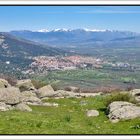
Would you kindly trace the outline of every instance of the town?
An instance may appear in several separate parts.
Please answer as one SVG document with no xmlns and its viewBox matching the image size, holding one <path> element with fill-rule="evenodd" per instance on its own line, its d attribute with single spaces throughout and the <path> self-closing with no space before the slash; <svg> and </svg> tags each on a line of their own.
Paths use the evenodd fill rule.
<svg viewBox="0 0 140 140">
<path fill-rule="evenodd" d="M 111 68 L 120 69 L 127 69 L 132 70 L 133 68 L 129 63 L 115 62 L 117 63 L 110 62 L 106 60 L 99 58 L 87 56 L 74 55 L 70 56 L 40 56 L 32 58 L 33 62 L 29 65 L 28 70 L 21 71 L 25 74 L 38 74 L 36 73 L 42 74 L 40 73 L 44 74 L 48 72 L 48 71 L 65 70 L 83 69 L 101 69 L 106 67 L 106 66 Z"/>
</svg>

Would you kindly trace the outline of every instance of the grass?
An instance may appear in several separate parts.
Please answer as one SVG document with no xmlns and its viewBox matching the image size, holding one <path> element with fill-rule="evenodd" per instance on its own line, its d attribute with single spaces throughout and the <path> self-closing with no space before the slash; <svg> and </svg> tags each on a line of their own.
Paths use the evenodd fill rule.
<svg viewBox="0 0 140 140">
<path fill-rule="evenodd" d="M 84 69 L 85 70 L 79 69 L 75 70 L 61 71 L 57 71 L 49 72 L 47 76 L 41 76 L 33 78 L 34 79 L 42 82 L 48 84 L 52 84 L 54 87 L 59 89 L 59 88 L 63 89 L 69 85 L 74 86 L 80 87 L 81 89 L 99 88 L 103 86 L 105 87 L 114 86 L 115 86 L 121 89 L 127 89 L 127 87 L 131 86 L 134 88 L 138 88 L 140 85 L 140 76 L 139 71 L 132 72 L 128 71 L 123 71 L 107 69 L 92 69 L 88 70 Z"/>
<path fill-rule="evenodd" d="M 110 95 L 111 96 L 106 97 L 105 103 L 106 107 L 111 103 L 115 101 L 124 101 L 129 102 L 135 104 L 137 104 L 137 102 L 134 96 L 131 95 L 126 92 L 125 94 L 125 92 L 121 93 L 120 93 L 115 92 Z"/>
<path fill-rule="evenodd" d="M 59 104 L 59 107 L 49 107 L 35 106 L 31 106 L 33 110 L 32 112 L 8 111 L 10 112 L 0 112 L 0 134 L 140 134 L 139 126 L 140 118 L 134 119 L 135 120 L 122 121 L 115 124 L 111 123 L 108 119 L 105 113 L 106 109 L 105 102 L 107 98 L 106 96 L 97 96 L 94 98 L 86 98 L 76 99 L 72 98 L 68 99 L 49 99 L 46 101 L 51 102 L 55 102 Z M 86 114 L 87 109 L 97 109 L 100 113 L 101 114 L 97 117 L 87 117 Z M 82 105 L 81 102 L 86 102 L 87 104 Z"/>
</svg>

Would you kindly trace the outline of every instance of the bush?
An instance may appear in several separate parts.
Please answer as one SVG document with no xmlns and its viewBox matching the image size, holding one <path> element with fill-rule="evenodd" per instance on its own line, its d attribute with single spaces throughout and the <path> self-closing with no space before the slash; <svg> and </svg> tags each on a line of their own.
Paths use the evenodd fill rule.
<svg viewBox="0 0 140 140">
<path fill-rule="evenodd" d="M 71 120 L 71 116 L 68 114 L 64 116 L 64 119 L 66 122 L 70 122 Z"/>
<path fill-rule="evenodd" d="M 140 129 L 140 124 L 137 124 L 131 127 L 133 129 Z"/>
<path fill-rule="evenodd" d="M 57 86 L 57 85 L 53 84 L 51 85 L 55 92 L 56 91 L 61 89 Z"/>
<path fill-rule="evenodd" d="M 77 92 L 75 93 L 80 92 L 80 88 L 78 87 L 68 86 L 63 89 L 66 91 L 68 91 Z"/>
<path fill-rule="evenodd" d="M 40 81 L 34 80 L 32 80 L 32 83 L 36 89 L 38 89 L 46 85 L 46 83 Z"/>
<path fill-rule="evenodd" d="M 7 75 L 0 74 L 0 78 L 3 79 L 7 80 L 10 85 L 15 86 L 17 83 L 17 79 L 15 77 Z"/>
<path fill-rule="evenodd" d="M 105 106 L 107 106 L 111 103 L 115 101 L 124 101 L 132 103 L 137 104 L 137 102 L 134 97 L 127 93 L 112 93 L 112 94 L 107 97 L 106 96 L 105 102 Z"/>
<path fill-rule="evenodd" d="M 80 89 L 80 92 L 85 93 L 96 93 L 101 92 L 106 93 L 117 92 L 121 91 L 120 87 L 112 85 L 113 86 L 103 86 L 95 88 L 88 88 Z"/>
</svg>

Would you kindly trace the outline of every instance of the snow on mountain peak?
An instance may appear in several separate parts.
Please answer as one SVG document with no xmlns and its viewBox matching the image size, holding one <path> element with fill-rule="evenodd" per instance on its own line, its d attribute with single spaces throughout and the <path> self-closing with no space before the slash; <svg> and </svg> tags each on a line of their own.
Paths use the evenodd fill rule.
<svg viewBox="0 0 140 140">
<path fill-rule="evenodd" d="M 49 30 L 45 29 L 41 29 L 41 30 L 36 31 L 38 32 L 49 32 Z"/>
<path fill-rule="evenodd" d="M 71 29 L 61 28 L 57 28 L 53 30 L 43 29 L 36 31 L 39 32 L 68 32 L 72 31 L 79 30 L 87 32 L 104 32 L 108 31 L 112 32 L 112 30 L 100 29 L 90 29 L 86 28 L 80 29 Z"/>
<path fill-rule="evenodd" d="M 84 28 L 85 31 L 90 32 L 105 32 L 110 30 L 101 29 L 103 30 L 97 29 L 90 29 Z"/>
<path fill-rule="evenodd" d="M 60 29 L 62 28 L 58 28 L 53 30 L 55 32 L 59 32 L 57 31 L 62 32 L 67 32 L 71 30 L 64 28 Z"/>
</svg>

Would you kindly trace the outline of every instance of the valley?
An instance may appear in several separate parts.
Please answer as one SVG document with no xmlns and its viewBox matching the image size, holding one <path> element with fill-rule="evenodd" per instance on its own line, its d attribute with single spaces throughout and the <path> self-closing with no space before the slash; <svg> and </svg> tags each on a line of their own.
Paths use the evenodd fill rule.
<svg viewBox="0 0 140 140">
<path fill-rule="evenodd" d="M 29 78 L 34 79 L 38 79 L 38 81 L 44 81 L 47 85 L 47 83 L 52 84 L 59 89 L 63 89 L 69 86 L 75 85 L 81 88 L 86 90 L 88 89 L 93 91 L 94 90 L 101 89 L 105 87 L 114 87 L 117 89 L 125 90 L 128 88 L 135 88 L 139 87 L 140 80 L 139 75 L 140 71 L 139 60 L 140 47 L 138 44 L 139 33 L 127 32 L 112 31 L 106 30 L 102 31 L 84 30 L 86 29 L 69 30 L 59 29 L 51 31 L 42 30 L 37 32 L 27 31 L 14 31 L 7 33 L 1 33 L 1 42 L 0 46 L 1 56 L 0 62 L 1 66 L 0 71 L 1 73 L 10 75 L 14 76 L 19 79 Z M 99 38 L 96 40 L 92 39 L 92 36 Z M 58 46 L 54 47 L 54 43 L 58 43 Z M 86 38 L 86 43 L 81 41 Z M 53 41 L 51 42 L 47 41 L 48 38 Z M 71 42 L 75 44 L 75 46 L 71 46 Z M 45 38 L 46 42 L 42 42 Z M 59 45 L 61 40 L 61 48 Z M 55 35 L 55 42 L 53 39 Z M 104 36 L 106 37 L 106 42 L 104 37 Z M 27 40 L 27 36 L 30 40 Z"/>
</svg>

